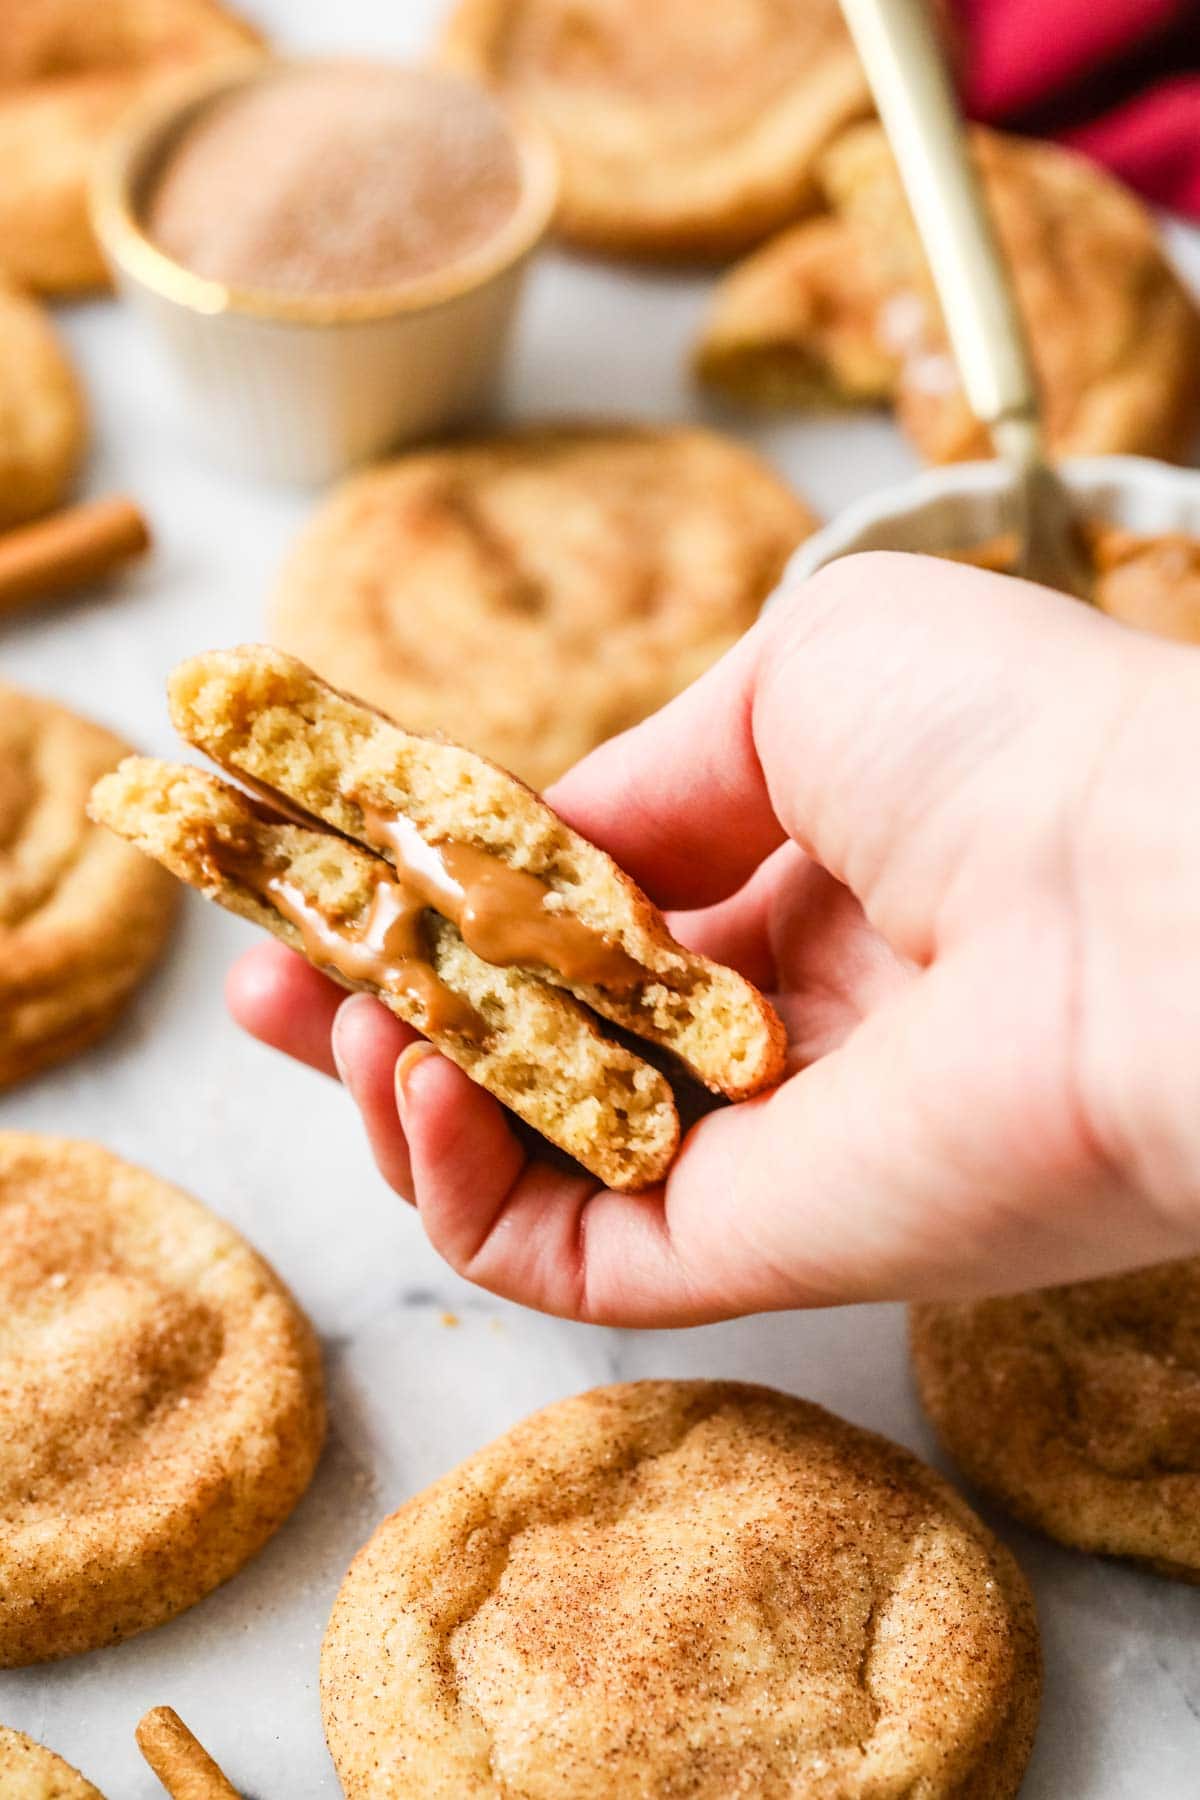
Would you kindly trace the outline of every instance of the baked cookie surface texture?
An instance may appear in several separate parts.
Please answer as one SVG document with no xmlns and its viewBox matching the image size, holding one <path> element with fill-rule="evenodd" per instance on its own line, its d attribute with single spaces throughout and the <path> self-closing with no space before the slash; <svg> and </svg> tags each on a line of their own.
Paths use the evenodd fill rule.
<svg viewBox="0 0 1200 1800">
<path fill-rule="evenodd" d="M 256 32 L 212 0 L 4 0 L 0 47 L 0 267 L 23 286 L 50 294 L 68 294 L 106 285 L 107 271 L 88 216 L 88 188 L 97 153 L 123 113 L 136 101 L 184 70 L 253 50 L 260 42 Z"/>
<path fill-rule="evenodd" d="M 694 1080 L 730 1099 L 746 1098 L 781 1079 L 786 1047 L 783 1026 L 764 997 L 736 972 L 682 948 L 646 896 L 604 853 L 571 830 L 536 793 L 493 763 L 455 744 L 410 733 L 354 698 L 331 688 L 297 660 L 267 646 L 198 655 L 174 671 L 169 692 L 175 727 L 258 799 L 201 770 L 130 757 L 93 790 L 92 815 L 226 907 L 262 925 L 349 987 L 373 993 L 532 1126 L 612 1187 L 645 1187 L 664 1176 L 679 1140 L 679 1118 L 668 1079 L 630 1043 L 604 1034 L 605 1020 L 673 1055 Z"/>
<path fill-rule="evenodd" d="M 995 1800 L 1016 1794 L 1034 1733 L 1039 1691 L 1038 1639 L 1032 1604 L 1017 1565 L 945 1483 L 906 1452 L 807 1403 L 761 1388 L 714 1382 L 646 1382 L 598 1390 L 550 1407 L 519 1425 L 388 1518 L 353 1563 L 335 1604 L 322 1655 L 322 1700 L 328 1741 L 348 1800 L 520 1796 L 525 1800 L 591 1800 L 616 1794 L 722 1800 L 731 1795 L 860 1800 L 886 1793 Z"/>
<path fill-rule="evenodd" d="M 159 955 L 177 910 L 177 894 L 168 878 L 88 821 L 85 807 L 93 781 L 122 757 L 129 747 L 109 731 L 49 701 L 0 683 L 0 1088 L 83 1049 L 112 1025 Z"/>
<path fill-rule="evenodd" d="M 0 529 L 46 512 L 64 498 L 77 471 L 86 446 L 88 431 L 85 400 L 75 371 L 44 309 L 34 300 L 16 290 L 0 277 Z"/>
<path fill-rule="evenodd" d="M 701 378 L 746 400 L 780 404 L 840 401 L 895 404 L 900 423 L 922 456 L 933 463 L 988 456 L 991 447 L 959 384 L 931 278 L 882 128 L 868 123 L 843 134 L 822 160 L 821 177 L 829 212 L 785 231 L 736 268 L 718 288 L 695 358 Z M 1200 425 L 1200 313 L 1166 256 L 1156 221 L 1136 196 L 1089 161 L 1057 146 L 976 130 L 973 139 L 977 162 L 1028 332 L 1050 446 L 1059 455 L 1131 453 L 1185 460 Z"/>
<path fill-rule="evenodd" d="M 735 442 L 699 429 L 617 428 L 536 430 L 409 454 L 346 480 L 319 509 L 288 557 L 274 600 L 269 635 L 336 685 L 360 695 L 416 731 L 445 731 L 542 788 L 595 745 L 644 718 L 696 678 L 753 623 L 791 553 L 816 523 L 801 501 L 760 459 Z"/>
<path fill-rule="evenodd" d="M 0 1724 L 0 1792 L 6 1800 L 103 1800 L 97 1789 L 59 1756 L 21 1733 Z"/>
<path fill-rule="evenodd" d="M 917 1306 L 911 1312 L 912 1357 L 920 1398 L 943 1441 L 968 1478 L 1026 1523 L 1079 1550 L 1137 1559 L 1168 1575 L 1200 1581 L 1200 1258 L 1102 1280 L 994 1300 Z"/>
<path fill-rule="evenodd" d="M 282 1523 L 311 1479 L 324 1433 L 320 1360 L 312 1329 L 273 1272 L 228 1225 L 186 1195 L 92 1143 L 0 1132 L 0 1567 L 0 1667 L 19 1666 L 106 1646 L 175 1616 L 235 1573 Z"/>
<path fill-rule="evenodd" d="M 564 171 L 559 223 L 566 237 L 603 252 L 646 258 L 716 258 L 737 252 L 793 217 L 812 199 L 812 170 L 819 151 L 843 125 L 871 111 L 870 94 L 835 0 L 721 0 L 720 5 L 666 0 L 649 10 L 632 0 L 460 0 L 443 36 L 443 56 L 453 67 L 486 80 L 528 111 L 551 133 Z"/>
</svg>

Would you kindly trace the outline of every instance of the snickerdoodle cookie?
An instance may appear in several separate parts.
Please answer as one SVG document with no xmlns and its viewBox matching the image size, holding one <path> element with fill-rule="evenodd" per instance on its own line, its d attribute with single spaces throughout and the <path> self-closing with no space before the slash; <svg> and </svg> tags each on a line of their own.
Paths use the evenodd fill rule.
<svg viewBox="0 0 1200 1800">
<path fill-rule="evenodd" d="M 96 785 L 91 810 L 102 821 L 222 904 L 266 927 L 344 983 L 376 994 L 528 1122 L 612 1186 L 640 1188 L 663 1176 L 680 1129 L 670 1087 L 658 1070 L 600 1028 L 604 1019 L 674 1054 L 696 1080 L 729 1098 L 743 1099 L 780 1079 L 785 1055 L 784 1029 L 766 1001 L 743 977 L 679 946 L 648 899 L 606 855 L 569 828 L 533 791 L 486 759 L 444 740 L 417 736 L 322 682 L 297 660 L 267 647 L 253 646 L 191 658 L 170 679 L 171 710 L 178 731 L 277 810 L 273 814 L 203 771 L 134 758 Z"/>
<path fill-rule="evenodd" d="M 835 0 L 723 0 L 721 5 L 697 6 L 693 0 L 662 0 L 649 10 L 632 0 L 459 0 L 443 38 L 443 56 L 452 66 L 490 82 L 538 118 L 555 140 L 563 168 L 560 229 L 579 244 L 626 256 L 711 258 L 736 253 L 792 218 L 812 199 L 812 172 L 818 153 L 846 123 L 871 111 L 870 96 Z"/>
<path fill-rule="evenodd" d="M 285 1520 L 311 1479 L 325 1424 L 319 1356 L 311 1328 L 279 1280 L 234 1230 L 193 1199 L 95 1144 L 0 1132 L 0 1566 L 0 1667 L 33 1663 L 111 1644 L 176 1615 L 235 1573 Z"/>
<path fill-rule="evenodd" d="M 599 1389 L 535 1414 L 386 1519 L 352 1565 L 334 1607 L 322 1654 L 323 1707 L 329 1744 L 348 1800 L 517 1795 L 533 1800 L 588 1800 L 613 1794 L 722 1800 L 736 1794 L 863 1800 L 869 1794 L 998 1800 L 1016 1794 L 1033 1737 L 1039 1697 L 1039 1647 L 1033 1605 L 1017 1565 L 955 1493 L 910 1454 L 807 1403 L 769 1390 L 730 1383 L 662 1381 Z"/>
<path fill-rule="evenodd" d="M 97 1789 L 59 1756 L 21 1733 L 0 1725 L 0 1792 L 6 1800 L 103 1800 Z"/>
<path fill-rule="evenodd" d="M 748 400 L 804 404 L 815 400 L 894 401 L 903 426 L 922 455 L 935 463 L 990 454 L 988 443 L 959 383 L 927 265 L 883 131 L 871 123 L 844 134 L 822 160 L 821 176 L 830 214 L 793 226 L 734 270 L 719 288 L 696 353 L 700 377 Z M 1027 327 L 1051 445 L 1058 455 L 1131 452 L 1182 459 L 1200 422 L 1200 319 L 1195 302 L 1169 264 L 1153 217 L 1132 193 L 1083 157 L 1049 144 L 976 131 L 975 153 Z"/>
<path fill-rule="evenodd" d="M 752 623 L 794 548 L 815 526 L 809 511 L 777 475 L 742 445 L 700 429 L 621 426 L 595 429 L 548 428 L 412 453 L 346 481 L 320 509 L 293 549 L 275 597 L 270 635 L 330 680 L 361 695 L 416 731 L 440 730 L 500 762 L 537 787 L 544 786 L 595 745 L 649 715 L 694 679 Z"/>
<path fill-rule="evenodd" d="M 25 0 L 4 0 L 0 48 L 0 267 L 24 285 L 47 293 L 68 293 L 104 285 L 107 273 L 88 218 L 88 186 L 97 150 L 128 105 L 183 69 L 248 51 L 259 43 L 259 35 L 213 0 Z"/>
<path fill-rule="evenodd" d="M 1200 1581 L 1200 1258 L 1154 1267 L 1124 1276 L 1001 1299 L 914 1307 L 911 1317 L 912 1355 L 920 1397 L 945 1443 L 968 1477 L 1024 1521 L 1079 1549 L 1138 1559 L 1169 1575 Z"/>
<path fill-rule="evenodd" d="M 1200 644 L 1200 540 L 1180 533 L 1141 535 L 1111 526 L 1094 526 L 1087 536 L 1096 572 L 1096 603 L 1103 611 L 1127 624 L 1181 641 Z"/>
<path fill-rule="evenodd" d="M 43 307 L 0 279 L 0 528 L 30 518 L 53 507 L 65 496 L 82 458 L 88 436 L 85 401 L 76 374 Z"/>
<path fill-rule="evenodd" d="M 0 1088 L 83 1049 L 112 1025 L 160 953 L 177 909 L 177 894 L 170 879 L 87 820 L 86 804 L 94 780 L 117 763 L 130 747 L 109 731 L 49 701 L 0 683 Z"/>
</svg>

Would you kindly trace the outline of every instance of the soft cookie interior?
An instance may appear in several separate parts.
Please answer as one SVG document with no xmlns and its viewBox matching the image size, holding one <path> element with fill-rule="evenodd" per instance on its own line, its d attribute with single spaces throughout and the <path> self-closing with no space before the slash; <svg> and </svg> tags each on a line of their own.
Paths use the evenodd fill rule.
<svg viewBox="0 0 1200 1800">
<path fill-rule="evenodd" d="M 606 1038 L 572 996 L 519 968 L 495 966 L 473 953 L 449 919 L 422 909 L 419 921 L 384 859 L 328 830 L 279 818 L 206 771 L 132 756 L 96 785 L 91 814 L 226 908 L 264 927 L 351 988 L 371 992 L 534 1128 L 612 1187 L 632 1190 L 650 1185 L 664 1175 L 679 1141 L 679 1121 L 670 1086 L 661 1074 L 629 1049 Z"/>
<path fill-rule="evenodd" d="M 732 1098 L 745 1098 L 780 1079 L 786 1054 L 783 1027 L 767 1001 L 739 974 L 687 950 L 673 939 L 656 908 L 608 856 L 570 829 L 539 796 L 506 771 L 459 745 L 408 732 L 362 703 L 331 688 L 297 660 L 267 647 L 251 646 L 196 656 L 177 669 L 170 683 L 171 716 L 181 734 L 240 779 L 380 854 L 402 871 L 418 864 L 426 881 L 433 860 L 432 906 L 442 907 L 456 866 L 465 860 L 471 876 L 450 899 L 451 912 L 466 913 L 463 936 L 491 898 L 500 903 L 500 944 L 484 938 L 484 954 L 515 958 L 515 966 L 568 991 L 604 1018 L 672 1052 L 708 1088 Z"/>
</svg>

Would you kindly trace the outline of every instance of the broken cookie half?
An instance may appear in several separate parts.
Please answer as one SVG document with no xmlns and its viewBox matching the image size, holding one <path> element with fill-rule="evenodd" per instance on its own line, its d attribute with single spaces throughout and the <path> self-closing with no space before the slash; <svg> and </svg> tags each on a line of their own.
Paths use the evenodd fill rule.
<svg viewBox="0 0 1200 1800">
<path fill-rule="evenodd" d="M 662 1179 L 679 1144 L 679 1120 L 670 1082 L 628 1045 L 628 1032 L 671 1053 L 694 1079 L 732 1100 L 750 1096 L 781 1078 L 785 1052 L 784 1029 L 766 999 L 737 973 L 683 949 L 637 885 L 517 779 L 464 747 L 406 731 L 367 706 L 328 687 L 297 660 L 270 648 L 254 646 L 197 656 L 178 668 L 169 686 L 176 729 L 248 789 L 250 795 L 201 770 L 132 757 L 95 786 L 91 814 L 229 909 L 262 925 L 348 987 L 371 992 L 522 1118 L 613 1188 L 639 1189 Z M 602 1019 L 622 1028 L 621 1042 L 604 1035 Z"/>
</svg>

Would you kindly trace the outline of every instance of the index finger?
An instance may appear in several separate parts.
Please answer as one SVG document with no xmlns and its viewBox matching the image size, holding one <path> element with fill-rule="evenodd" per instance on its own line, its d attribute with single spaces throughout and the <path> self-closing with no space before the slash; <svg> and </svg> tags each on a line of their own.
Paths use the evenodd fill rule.
<svg viewBox="0 0 1200 1800">
<path fill-rule="evenodd" d="M 907 953 L 922 954 L 945 874 L 973 839 L 991 775 L 1006 763 L 1000 793 L 1018 791 L 1013 753 L 1086 777 L 1096 745 L 1135 670 L 1163 649 L 1130 633 L 1113 656 L 1114 625 L 1090 608 L 1023 581 L 934 558 L 874 551 L 844 558 L 780 596 L 768 615 L 700 680 L 656 715 L 594 752 L 557 784 L 549 797 L 570 823 L 613 855 L 663 907 L 698 908 L 728 897 L 787 835 L 872 909 L 880 900 Z M 1087 692 L 1087 716 L 1065 723 L 1061 696 Z"/>
<path fill-rule="evenodd" d="M 765 636 L 761 623 L 690 687 L 651 718 L 596 749 L 548 791 L 547 800 L 574 828 L 603 847 L 662 907 L 697 908 L 725 898 L 739 888 L 786 836 L 771 803 L 754 739 L 752 708 Z"/>
</svg>

